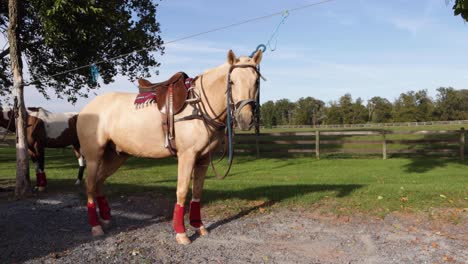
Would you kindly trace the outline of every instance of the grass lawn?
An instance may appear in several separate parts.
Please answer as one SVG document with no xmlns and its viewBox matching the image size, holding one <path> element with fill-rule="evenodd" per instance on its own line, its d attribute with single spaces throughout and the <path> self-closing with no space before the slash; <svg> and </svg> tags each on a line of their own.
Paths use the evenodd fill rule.
<svg viewBox="0 0 468 264">
<path fill-rule="evenodd" d="M 360 212 L 382 215 L 392 211 L 428 211 L 432 208 L 445 207 L 468 208 L 468 162 L 462 163 L 455 159 L 429 158 L 396 158 L 385 160 L 377 158 L 338 159 L 340 158 L 317 160 L 311 157 L 271 158 L 256 159 L 250 156 L 237 156 L 231 174 L 224 180 L 215 179 L 210 168 L 205 184 L 204 203 L 220 209 L 232 212 L 263 204 L 292 207 L 308 208 L 321 206 L 334 213 L 345 214 Z M 107 181 L 107 192 L 110 196 L 147 195 L 165 196 L 172 200 L 175 200 L 176 174 L 176 159 L 155 160 L 131 158 L 120 170 Z M 54 150 L 47 149 L 46 168 L 49 184 L 49 192 L 82 192 L 73 185 L 77 172 L 77 166 L 71 149 Z M 15 157 L 13 148 L 0 148 L 0 184 L 4 186 L 13 184 L 15 175 Z M 223 162 L 217 166 L 221 172 L 224 168 Z M 30 174 L 34 175 L 32 166 Z"/>
</svg>

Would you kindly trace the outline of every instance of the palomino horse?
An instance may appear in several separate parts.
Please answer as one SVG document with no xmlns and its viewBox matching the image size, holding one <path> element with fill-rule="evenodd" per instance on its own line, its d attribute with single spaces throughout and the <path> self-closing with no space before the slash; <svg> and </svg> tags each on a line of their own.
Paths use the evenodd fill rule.
<svg viewBox="0 0 468 264">
<path fill-rule="evenodd" d="M 45 156 L 45 148 L 63 148 L 71 145 L 78 160 L 79 166 L 79 170 L 76 184 L 80 184 L 82 180 L 85 166 L 85 162 L 79 151 L 80 147 L 76 131 L 77 113 L 52 113 L 42 108 L 31 107 L 27 109 L 28 114 L 27 125 L 27 135 L 28 149 L 31 159 L 34 163 L 36 172 L 36 186 L 39 191 L 44 191 L 47 185 L 44 162 Z M 1 110 L 2 114 L 0 116 L 0 126 L 12 132 L 16 132 L 15 121 L 15 115 L 13 110 L 9 109 Z"/>
<path fill-rule="evenodd" d="M 228 100 L 235 111 L 235 122 L 240 129 L 247 130 L 253 126 L 255 105 L 251 105 L 257 95 L 259 73 L 257 69 L 262 57 L 262 53 L 259 49 L 252 57 L 238 57 L 229 50 L 227 62 L 196 77 L 192 82 L 192 86 L 200 100 L 187 106 L 175 116 L 175 144 L 178 161 L 177 196 L 172 223 L 176 233 L 176 239 L 179 244 L 187 244 L 191 242 L 185 233 L 184 216 L 184 208 L 191 180 L 193 177 L 192 196 L 189 212 L 190 225 L 202 235 L 207 235 L 208 231 L 201 222 L 200 203 L 205 176 L 210 159 L 210 152 L 214 150 L 222 140 L 226 125 Z M 79 114 L 77 127 L 82 152 L 87 162 L 87 196 L 88 218 L 93 236 L 104 235 L 101 224 L 105 227 L 110 224 L 111 217 L 109 205 L 104 195 L 103 182 L 118 169 L 130 155 L 141 157 L 160 158 L 171 156 L 171 152 L 168 148 L 161 115 L 157 107 L 134 107 L 134 100 L 138 94 L 126 93 L 109 93 L 95 98 Z M 101 221 L 98 220 L 96 207 L 100 212 Z"/>
</svg>

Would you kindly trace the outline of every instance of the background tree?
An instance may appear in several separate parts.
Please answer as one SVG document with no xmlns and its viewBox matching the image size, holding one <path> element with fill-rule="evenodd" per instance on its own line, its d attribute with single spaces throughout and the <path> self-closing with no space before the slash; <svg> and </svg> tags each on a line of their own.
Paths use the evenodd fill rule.
<svg viewBox="0 0 468 264">
<path fill-rule="evenodd" d="M 434 116 L 434 104 L 432 100 L 428 95 L 426 90 L 421 90 L 417 92 L 411 91 L 406 93 L 402 93 L 399 98 L 395 101 L 393 114 L 395 122 L 415 122 L 428 121 L 433 120 Z"/>
<path fill-rule="evenodd" d="M 268 101 L 263 104 L 262 105 L 260 109 L 261 113 L 261 122 L 263 126 L 267 127 L 271 127 L 276 125 L 275 108 L 275 104 L 272 100 Z"/>
<path fill-rule="evenodd" d="M 368 110 L 368 122 L 377 123 L 381 123 L 392 122 L 392 113 L 393 107 L 392 103 L 388 100 L 384 98 L 376 96 L 368 100 L 367 108 Z"/>
<path fill-rule="evenodd" d="M 468 90 L 456 90 L 451 87 L 445 88 L 441 87 L 437 89 L 438 93 L 436 98 L 435 107 L 435 115 L 440 117 L 440 120 L 446 121 L 449 120 L 468 120 Z"/>
<path fill-rule="evenodd" d="M 450 87 L 446 89 L 442 87 L 438 89 L 437 100 L 435 101 L 429 96 L 427 90 L 413 91 L 400 94 L 393 104 L 387 99 L 377 96 L 373 97 L 368 101 L 365 107 L 362 98 L 357 98 L 354 102 L 350 93 L 340 97 L 338 101 L 331 101 L 326 104 L 322 101 L 311 97 L 302 97 L 297 102 L 292 102 L 287 99 L 282 99 L 275 102 L 268 101 L 262 105 L 262 122 L 263 126 L 289 125 L 293 124 L 297 125 L 340 124 L 360 124 L 368 122 L 377 123 L 402 122 L 417 122 L 439 120 L 468 120 L 468 90 L 456 90 Z"/>
<path fill-rule="evenodd" d="M 276 121 L 278 125 L 291 125 L 292 123 L 292 118 L 295 107 L 295 104 L 289 101 L 291 100 L 287 99 L 281 99 L 275 102 L 275 113 Z"/>
<path fill-rule="evenodd" d="M 395 123 L 396 122 L 414 122 L 418 120 L 416 118 L 417 108 L 414 90 L 409 92 L 400 94 L 399 99 L 398 97 L 394 103 L 394 109 L 393 114 Z"/>
<path fill-rule="evenodd" d="M 353 119 L 353 102 L 351 94 L 348 93 L 343 96 L 340 97 L 339 102 L 339 109 L 341 113 L 342 119 L 342 124 L 351 124 Z"/>
<path fill-rule="evenodd" d="M 419 122 L 425 121 L 434 120 L 434 104 L 433 100 L 429 96 L 427 92 L 427 90 L 422 90 L 418 91 L 414 94 L 415 98 L 416 106 L 417 110 L 416 115 L 416 121 Z"/>
<path fill-rule="evenodd" d="M 355 102 L 353 103 L 352 104 L 352 117 L 351 124 L 359 124 L 366 123 L 368 120 L 367 114 L 367 110 L 365 106 L 363 105 L 363 101 L 361 98 L 357 98 Z"/>
<path fill-rule="evenodd" d="M 335 101 L 330 101 L 324 111 L 325 113 L 325 118 L 324 123 L 328 125 L 333 124 L 343 124 L 343 118 L 342 118 L 339 104 Z"/>
<path fill-rule="evenodd" d="M 455 0 L 454 2 L 453 11 L 454 9 L 454 14 L 455 16 L 460 15 L 464 20 L 468 22 L 468 0 Z"/>
<path fill-rule="evenodd" d="M 294 118 L 294 124 L 299 125 L 316 125 L 320 117 L 322 109 L 325 103 L 312 97 L 308 97 L 304 98 L 302 96 L 295 104 L 295 110 L 293 120 Z"/>
<path fill-rule="evenodd" d="M 160 66 L 153 54 L 157 51 L 163 52 L 159 24 L 156 20 L 156 12 L 157 4 L 150 0 L 108 1 L 82 0 L 78 1 L 40 0 L 23 1 L 9 0 L 10 15 L 8 15 L 6 0 L 0 0 L 0 30 L 4 31 L 8 27 L 10 28 L 8 40 L 10 46 L 0 53 L 0 64 L 3 68 L 0 72 L 0 92 L 5 93 L 11 92 L 12 76 L 15 81 L 21 114 L 17 120 L 19 135 L 25 125 L 24 121 L 25 105 L 22 100 L 23 94 L 22 61 L 28 64 L 28 71 L 33 86 L 47 98 L 49 88 L 60 98 L 65 98 L 74 103 L 80 96 L 86 97 L 90 90 L 97 87 L 90 79 L 90 67 L 83 67 L 76 71 L 69 70 L 98 61 L 99 74 L 105 84 L 112 82 L 117 74 L 125 75 L 132 79 L 138 76 L 150 76 L 150 67 Z M 28 164 L 26 148 L 17 145 L 17 153 L 23 152 L 22 159 L 17 154 L 18 164 Z M 29 179 L 29 170 L 17 168 L 17 179 Z M 27 193 L 29 188 L 25 186 L 16 189 L 18 195 Z M 128 52 L 128 56 L 118 57 Z M 141 52 L 131 53 L 137 49 Z"/>
</svg>

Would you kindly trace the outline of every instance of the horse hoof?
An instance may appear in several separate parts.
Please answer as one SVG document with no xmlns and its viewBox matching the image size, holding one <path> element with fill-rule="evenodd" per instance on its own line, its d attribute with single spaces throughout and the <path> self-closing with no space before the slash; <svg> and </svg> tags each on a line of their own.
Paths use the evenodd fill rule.
<svg viewBox="0 0 468 264">
<path fill-rule="evenodd" d="M 37 191 L 40 192 L 44 192 L 46 189 L 46 187 L 42 186 L 37 186 Z"/>
<path fill-rule="evenodd" d="M 81 182 L 78 178 L 75 183 L 76 186 L 77 184 L 77 186 L 81 184 Z"/>
<path fill-rule="evenodd" d="M 92 236 L 95 237 L 103 236 L 104 234 L 104 232 L 101 226 L 102 225 L 96 225 L 98 226 L 93 226 L 91 232 L 92 230 Z"/>
<path fill-rule="evenodd" d="M 103 228 L 103 229 L 107 229 L 110 228 L 111 224 L 111 220 L 101 220 L 101 224 Z"/>
<path fill-rule="evenodd" d="M 205 236 L 209 235 L 209 231 L 203 226 L 201 226 L 201 227 L 197 229 L 197 233 L 201 236 Z"/>
<path fill-rule="evenodd" d="M 179 245 L 187 245 L 191 243 L 190 239 L 187 237 L 186 233 L 181 233 L 176 235 L 176 240 Z"/>
</svg>

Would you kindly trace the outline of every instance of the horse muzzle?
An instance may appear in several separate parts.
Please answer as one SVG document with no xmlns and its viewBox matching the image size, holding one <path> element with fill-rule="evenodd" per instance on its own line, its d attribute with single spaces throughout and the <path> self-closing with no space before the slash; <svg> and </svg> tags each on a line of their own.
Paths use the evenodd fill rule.
<svg viewBox="0 0 468 264">
<path fill-rule="evenodd" d="M 245 131 L 252 129 L 255 120 L 254 115 L 255 110 L 256 102 L 252 100 L 244 100 L 236 105 L 235 117 L 236 123 L 237 126 L 240 130 Z"/>
</svg>

